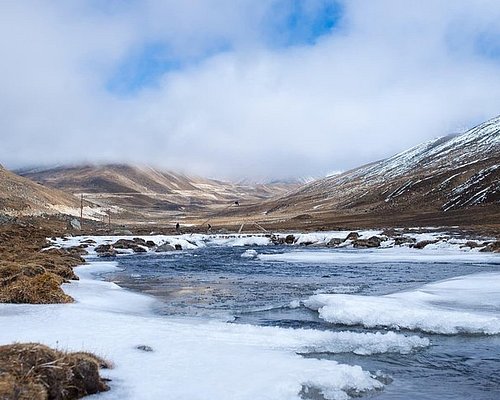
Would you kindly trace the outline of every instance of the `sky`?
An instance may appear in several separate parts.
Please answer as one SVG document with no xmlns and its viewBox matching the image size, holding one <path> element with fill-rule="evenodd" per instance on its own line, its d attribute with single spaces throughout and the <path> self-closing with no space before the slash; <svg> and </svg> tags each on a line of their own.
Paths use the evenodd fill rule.
<svg viewBox="0 0 500 400">
<path fill-rule="evenodd" d="M 0 2 L 0 164 L 12 169 L 32 166 L 118 162 L 134 163 L 220 179 L 283 179 L 327 175 L 386 157 L 427 140 L 467 129 L 500 113 L 500 0 L 258 0 L 8 0 Z"/>
</svg>

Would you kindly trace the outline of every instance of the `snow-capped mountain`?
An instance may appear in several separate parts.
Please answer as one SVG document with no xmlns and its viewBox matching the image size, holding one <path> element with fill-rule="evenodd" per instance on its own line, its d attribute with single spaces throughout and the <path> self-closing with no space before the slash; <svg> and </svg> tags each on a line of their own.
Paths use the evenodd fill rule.
<svg viewBox="0 0 500 400">
<path fill-rule="evenodd" d="M 306 213 L 325 218 L 327 213 L 342 214 L 372 214 L 387 215 L 391 213 L 411 213 L 415 215 L 427 212 L 437 212 L 446 213 L 455 210 L 460 210 L 491 206 L 499 208 L 500 198 L 500 116 L 477 126 L 462 134 L 443 137 L 429 141 L 384 160 L 372 163 L 344 173 L 315 181 L 286 196 L 266 205 L 268 216 L 283 214 Z"/>
</svg>

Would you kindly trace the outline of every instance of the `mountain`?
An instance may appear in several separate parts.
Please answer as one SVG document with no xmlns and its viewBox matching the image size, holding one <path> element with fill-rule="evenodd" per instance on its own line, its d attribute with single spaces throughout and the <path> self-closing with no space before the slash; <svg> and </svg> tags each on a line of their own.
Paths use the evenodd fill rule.
<svg viewBox="0 0 500 400">
<path fill-rule="evenodd" d="M 49 214 L 56 214 L 61 213 L 70 214 L 75 216 L 80 214 L 80 200 L 73 196 L 64 192 L 33 182 L 26 178 L 17 175 L 7 170 L 0 166 L 0 214 L 6 214 L 14 216 L 29 215 L 46 213 Z M 87 216 L 95 214 L 89 207 L 85 207 Z"/>
<path fill-rule="evenodd" d="M 286 195 L 268 202 L 261 206 L 238 211 L 256 215 L 265 212 L 267 222 L 288 219 L 291 227 L 299 219 L 312 226 L 339 224 L 379 225 L 399 223 L 420 226 L 424 224 L 500 224 L 500 117 L 496 117 L 462 134 L 446 136 L 422 144 L 387 159 L 369 164 L 346 172 L 314 181 Z"/>
<path fill-rule="evenodd" d="M 169 219 L 173 217 L 199 215 L 233 205 L 237 200 L 240 204 L 257 203 L 267 199 L 285 194 L 289 191 L 298 187 L 296 183 L 252 184 L 235 184 L 216 180 L 190 176 L 183 174 L 158 170 L 150 167 L 115 164 L 107 165 L 91 165 L 42 169 L 32 169 L 18 171 L 19 174 L 36 182 L 74 194 L 84 194 L 85 199 L 106 208 L 112 209 L 116 217 L 122 217 L 134 220 L 146 220 L 157 221 L 164 218 Z"/>
</svg>

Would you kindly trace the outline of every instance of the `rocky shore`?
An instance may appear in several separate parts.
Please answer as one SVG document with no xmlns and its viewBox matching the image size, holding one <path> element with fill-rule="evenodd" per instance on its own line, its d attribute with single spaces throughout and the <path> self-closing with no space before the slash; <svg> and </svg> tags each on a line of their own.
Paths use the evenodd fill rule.
<svg viewBox="0 0 500 400">
<path fill-rule="evenodd" d="M 86 262 L 78 252 L 65 249 L 48 249 L 47 237 L 64 233 L 64 226 L 59 223 L 42 226 L 38 222 L 22 221 L 14 221 L 0 225 L 0 303 L 22 303 L 39 304 L 68 303 L 74 300 L 61 289 L 62 283 L 78 279 L 72 268 Z M 84 352 L 76 353 L 68 353 L 35 343 L 17 343 L 0 346 L 0 400 L 71 400 L 110 389 L 99 375 L 100 368 L 108 368 L 111 364 L 92 354 Z"/>
</svg>

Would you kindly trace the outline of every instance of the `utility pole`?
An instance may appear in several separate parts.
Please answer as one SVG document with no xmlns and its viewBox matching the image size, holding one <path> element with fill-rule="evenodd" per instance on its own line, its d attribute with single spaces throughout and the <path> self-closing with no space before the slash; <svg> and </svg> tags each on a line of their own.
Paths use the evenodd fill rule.
<svg viewBox="0 0 500 400">
<path fill-rule="evenodd" d="M 80 229 L 83 229 L 83 214 L 84 198 L 83 194 L 81 194 L 80 211 Z"/>
</svg>

